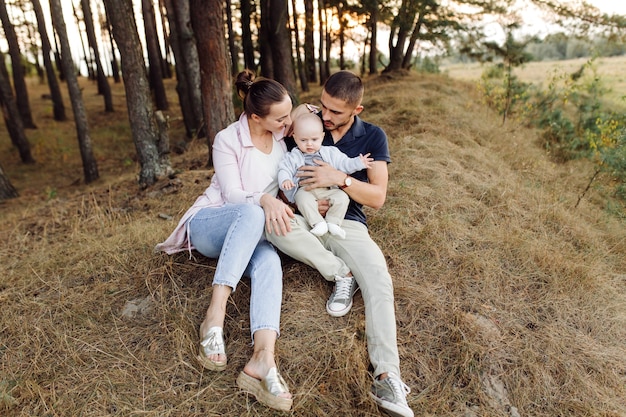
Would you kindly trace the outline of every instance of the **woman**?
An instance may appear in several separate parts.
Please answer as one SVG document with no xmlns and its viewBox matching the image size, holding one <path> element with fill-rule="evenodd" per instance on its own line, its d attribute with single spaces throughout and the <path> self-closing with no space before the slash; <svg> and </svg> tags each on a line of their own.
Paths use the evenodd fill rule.
<svg viewBox="0 0 626 417">
<path fill-rule="evenodd" d="M 285 127 L 290 124 L 291 99 L 286 89 L 274 80 L 260 78 L 256 80 L 253 72 L 246 70 L 237 75 L 236 86 L 243 103 L 244 111 L 238 120 L 216 135 L 213 145 L 213 160 L 215 172 L 210 185 L 185 214 L 170 237 L 155 248 L 169 254 L 193 249 L 210 258 L 218 258 L 210 304 L 199 330 L 200 344 L 198 359 L 205 368 L 216 371 L 224 370 L 227 363 L 223 330 L 228 298 L 244 275 L 251 278 L 250 322 L 254 351 L 237 380 L 238 387 L 251 393 L 262 403 L 272 408 L 288 411 L 293 403 L 285 382 L 277 370 L 274 355 L 275 342 L 278 336 L 282 295 L 282 270 L 278 254 L 264 238 L 264 227 L 269 233 L 285 231 L 293 214 L 290 208 L 276 197 L 278 190 L 277 180 L 278 164 L 286 150 L 283 138 Z"/>
</svg>

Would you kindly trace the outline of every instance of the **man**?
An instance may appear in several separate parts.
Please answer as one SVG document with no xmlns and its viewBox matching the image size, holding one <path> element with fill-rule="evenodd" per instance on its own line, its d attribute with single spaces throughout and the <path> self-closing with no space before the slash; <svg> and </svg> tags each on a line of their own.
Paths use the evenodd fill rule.
<svg viewBox="0 0 626 417">
<path fill-rule="evenodd" d="M 334 186 L 342 188 L 350 197 L 350 203 L 343 225 L 346 235 L 344 239 L 328 235 L 317 237 L 309 232 L 310 227 L 299 214 L 290 223 L 291 232 L 266 234 L 269 241 L 286 254 L 315 268 L 333 260 L 335 256 L 345 262 L 354 275 L 336 280 L 334 290 L 327 303 L 327 312 L 340 310 L 348 312 L 352 305 L 352 297 L 357 290 L 361 290 L 365 308 L 367 342 L 370 360 L 374 368 L 374 378 L 371 395 L 380 407 L 389 414 L 399 417 L 413 417 L 415 413 L 407 406 L 406 395 L 411 391 L 400 379 L 399 359 L 396 335 L 393 286 L 383 253 L 368 233 L 363 205 L 378 209 L 385 203 L 388 180 L 387 165 L 390 161 L 387 138 L 382 129 L 361 120 L 358 116 L 363 109 L 362 102 L 364 88 L 360 78 L 348 71 L 341 71 L 329 77 L 324 86 L 321 96 L 321 115 L 325 130 L 323 145 L 335 146 L 350 157 L 369 154 L 374 160 L 371 168 L 357 172 L 350 176 L 320 161 L 318 166 L 303 166 L 300 170 L 300 185 L 310 189 Z M 328 207 L 328 202 L 320 202 L 320 211 L 324 214 Z M 311 111 L 318 110 L 312 106 L 304 105 Z"/>
</svg>

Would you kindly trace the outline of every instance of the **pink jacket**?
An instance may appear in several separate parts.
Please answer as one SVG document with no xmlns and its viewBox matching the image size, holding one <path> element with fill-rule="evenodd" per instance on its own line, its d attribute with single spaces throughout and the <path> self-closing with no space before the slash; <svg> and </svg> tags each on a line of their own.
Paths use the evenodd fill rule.
<svg viewBox="0 0 626 417">
<path fill-rule="evenodd" d="M 250 158 L 250 153 L 254 148 L 250 134 L 247 116 L 243 112 L 238 121 L 231 124 L 216 135 L 213 145 L 213 155 L 214 173 L 210 185 L 205 191 L 185 213 L 172 233 L 165 241 L 156 245 L 155 251 L 162 251 L 171 254 L 188 249 L 190 252 L 193 248 L 188 239 L 187 223 L 200 209 L 208 207 L 220 207 L 227 203 L 242 204 L 246 203 L 259 205 L 261 196 L 266 187 L 275 179 L 259 175 L 254 163 L 254 159 Z M 283 139 L 284 131 L 273 135 L 274 140 L 279 143 L 282 149 L 286 153 L 286 146 Z"/>
</svg>

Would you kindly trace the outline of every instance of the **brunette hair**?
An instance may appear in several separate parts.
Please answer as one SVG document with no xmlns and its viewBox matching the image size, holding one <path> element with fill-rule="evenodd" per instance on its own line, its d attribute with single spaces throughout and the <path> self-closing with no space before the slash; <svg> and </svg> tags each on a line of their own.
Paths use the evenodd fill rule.
<svg viewBox="0 0 626 417">
<path fill-rule="evenodd" d="M 345 101 L 347 103 L 356 107 L 360 104 L 363 97 L 364 87 L 361 78 L 350 71 L 342 70 L 331 75 L 326 81 L 324 85 L 323 90 L 332 97 Z"/>
<path fill-rule="evenodd" d="M 255 73 L 249 69 L 245 69 L 237 75 L 235 83 L 237 93 L 242 100 L 244 112 L 249 116 L 255 114 L 262 118 L 269 114 L 271 106 L 284 100 L 289 94 L 285 87 L 278 82 L 274 80 L 262 77 L 256 77 Z"/>
</svg>

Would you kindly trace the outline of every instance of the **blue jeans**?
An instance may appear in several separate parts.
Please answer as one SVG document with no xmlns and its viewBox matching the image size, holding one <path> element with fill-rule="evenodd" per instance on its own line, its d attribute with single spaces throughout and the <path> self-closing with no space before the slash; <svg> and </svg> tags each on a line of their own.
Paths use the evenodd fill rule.
<svg viewBox="0 0 626 417">
<path fill-rule="evenodd" d="M 212 285 L 226 285 L 232 288 L 234 292 L 243 275 L 251 278 L 250 323 L 251 334 L 261 329 L 270 329 L 279 334 L 280 315 L 282 296 L 282 269 L 280 259 L 274 248 L 264 237 L 265 215 L 261 207 L 250 204 L 227 204 L 221 207 L 201 209 L 188 223 L 189 239 L 197 251 L 206 257 L 218 259 Z"/>
</svg>

